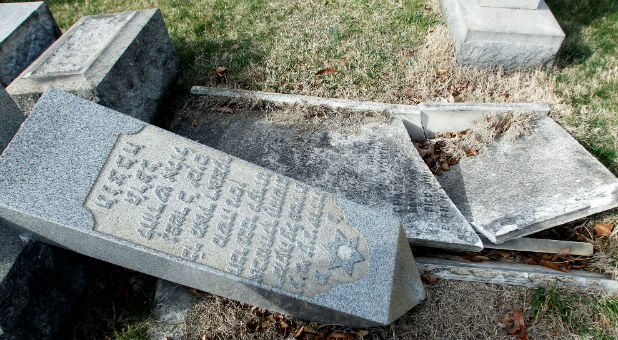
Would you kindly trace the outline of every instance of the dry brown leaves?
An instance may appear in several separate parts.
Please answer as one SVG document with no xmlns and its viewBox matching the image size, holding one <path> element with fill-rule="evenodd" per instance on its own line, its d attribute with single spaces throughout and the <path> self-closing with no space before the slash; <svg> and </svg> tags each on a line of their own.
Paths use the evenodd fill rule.
<svg viewBox="0 0 618 340">
<path fill-rule="evenodd" d="M 333 75 L 337 73 L 338 72 L 335 68 L 331 67 L 327 67 L 315 73 L 316 76 L 325 75 Z"/>
<path fill-rule="evenodd" d="M 614 228 L 614 224 L 609 223 L 605 222 L 600 222 L 595 225 L 594 229 L 596 236 L 600 237 L 609 236 L 610 236 Z"/>
<path fill-rule="evenodd" d="M 435 276 L 428 273 L 423 273 L 421 276 L 422 281 L 430 285 L 434 284 L 437 280 L 438 278 Z"/>
<path fill-rule="evenodd" d="M 467 252 L 461 257 L 465 260 L 474 262 L 493 261 L 513 261 L 517 263 L 522 263 L 533 265 L 541 265 L 558 271 L 569 272 L 573 269 L 581 270 L 587 268 L 589 264 L 590 258 L 583 256 L 575 256 L 569 255 L 570 248 L 563 248 L 557 254 L 539 253 L 533 253 L 502 250 L 483 250 L 481 253 Z"/>
<path fill-rule="evenodd" d="M 514 335 L 519 339 L 524 340 L 528 340 L 528 335 L 525 326 L 525 321 L 522 313 L 518 308 L 513 308 L 513 316 L 511 317 L 505 316 L 504 321 L 509 323 L 513 323 L 514 327 L 513 329 L 509 331 L 509 334 Z"/>
</svg>

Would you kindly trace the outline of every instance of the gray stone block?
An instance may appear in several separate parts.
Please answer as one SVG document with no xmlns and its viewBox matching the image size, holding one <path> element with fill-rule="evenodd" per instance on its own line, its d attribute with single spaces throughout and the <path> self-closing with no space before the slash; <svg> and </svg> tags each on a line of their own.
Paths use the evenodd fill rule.
<svg viewBox="0 0 618 340">
<path fill-rule="evenodd" d="M 539 6 L 540 0 L 477 0 L 479 5 L 483 7 L 492 7 L 505 8 L 526 9 L 537 9 Z"/>
<path fill-rule="evenodd" d="M 38 2 L 6 3 L 0 4 L 0 85 L 7 86 L 47 48 L 60 36 L 61 32 L 47 6 L 43 1 Z"/>
<path fill-rule="evenodd" d="M 503 65 L 506 70 L 521 67 L 534 67 L 540 65 L 548 65 L 552 63 L 564 39 L 565 35 L 545 2 L 541 0 L 537 9 L 532 10 L 508 8 L 486 7 L 479 6 L 477 0 L 441 0 L 442 9 L 447 21 L 454 43 L 457 62 L 465 66 L 488 67 Z"/>
<path fill-rule="evenodd" d="M 584 149 L 572 136 L 549 117 L 535 121 L 531 134 L 523 136 L 512 142 L 500 140 L 495 144 L 479 152 L 477 156 L 465 158 L 438 177 L 440 183 L 451 199 L 472 225 L 493 243 L 500 243 L 568 222 L 618 206 L 618 179 L 595 158 Z"/>
<path fill-rule="evenodd" d="M 25 118 L 25 116 L 6 92 L 4 88 L 0 84 L 0 154 L 11 140 Z"/>
<path fill-rule="evenodd" d="M 463 131 L 463 130 L 472 129 L 476 126 L 477 121 L 485 115 L 496 114 L 510 112 L 530 112 L 536 117 L 542 117 L 547 115 L 550 110 L 548 105 L 543 103 L 420 103 L 418 106 L 421 113 L 421 120 L 424 131 L 427 138 L 433 138 L 436 133 Z"/>
<path fill-rule="evenodd" d="M 50 85 L 142 120 L 151 121 L 155 115 L 162 96 L 176 76 L 179 62 L 159 9 L 145 10 L 83 17 L 75 24 L 16 79 L 7 87 L 7 91 L 25 112 L 29 112 L 40 96 Z"/>
<path fill-rule="evenodd" d="M 155 301 L 156 305 L 152 317 L 152 325 L 148 331 L 148 338 L 151 340 L 158 340 L 170 338 L 178 340 L 185 339 L 186 329 L 186 319 L 195 302 L 194 295 L 188 287 L 182 286 L 166 280 L 158 280 L 156 288 Z"/>
<path fill-rule="evenodd" d="M 390 124 L 374 123 L 362 125 L 358 134 L 346 134 L 324 130 L 320 131 L 299 131 L 284 125 L 273 123 L 258 115 L 250 116 L 209 115 L 201 118 L 201 125 L 193 126 L 192 118 L 187 119 L 176 129 L 177 133 L 187 136 L 202 143 L 330 192 L 336 193 L 358 203 L 371 207 L 393 211 L 400 216 L 408 239 L 412 244 L 450 249 L 471 250 L 482 250 L 482 244 L 474 230 L 449 199 L 414 148 L 401 120 L 395 118 Z"/>
<path fill-rule="evenodd" d="M 389 324 L 424 298 L 424 290 L 400 221 L 392 213 L 370 209 L 310 187 L 291 179 L 51 87 L 42 97 L 0 159 L 0 217 L 74 251 L 188 286 L 302 318 L 359 326 Z"/>
</svg>

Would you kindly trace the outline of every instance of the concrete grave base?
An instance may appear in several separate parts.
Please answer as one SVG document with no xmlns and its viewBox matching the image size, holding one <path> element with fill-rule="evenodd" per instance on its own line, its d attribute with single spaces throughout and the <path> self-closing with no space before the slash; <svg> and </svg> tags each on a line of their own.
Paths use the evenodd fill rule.
<svg viewBox="0 0 618 340">
<path fill-rule="evenodd" d="M 53 86 L 121 112 L 144 121 L 151 121 L 156 114 L 161 98 L 177 74 L 179 61 L 159 9 L 144 10 L 84 17 L 76 23 L 58 40 L 8 86 L 7 91 L 25 113 L 29 113 L 41 95 L 49 86 Z"/>
<path fill-rule="evenodd" d="M 441 0 L 442 9 L 447 21 L 454 43 L 457 62 L 463 66 L 489 67 L 503 65 L 506 70 L 521 67 L 533 67 L 541 65 L 548 65 L 552 63 L 564 39 L 565 35 L 545 2 L 541 0 L 537 9 L 529 9 L 490 7 L 479 6 L 478 0 Z"/>
<path fill-rule="evenodd" d="M 60 36 L 61 32 L 47 6 L 43 1 L 35 2 L 5 3 L 0 4 L 0 85 L 7 86 Z"/>
</svg>

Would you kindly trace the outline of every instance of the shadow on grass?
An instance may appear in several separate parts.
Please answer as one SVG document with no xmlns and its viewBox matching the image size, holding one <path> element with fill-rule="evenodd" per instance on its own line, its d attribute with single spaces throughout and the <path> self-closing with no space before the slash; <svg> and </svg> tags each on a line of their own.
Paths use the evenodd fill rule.
<svg viewBox="0 0 618 340">
<path fill-rule="evenodd" d="M 569 65 L 576 64 L 580 64 L 587 60 L 593 53 L 595 48 L 601 48 L 604 53 L 615 53 L 614 45 L 604 40 L 609 39 L 615 39 L 615 36 L 608 34 L 595 35 L 594 39 L 597 41 L 597 46 L 592 46 L 582 38 L 582 30 L 587 27 L 591 26 L 596 20 L 618 13 L 618 1 L 614 0 L 546 0 L 548 5 L 565 33 L 566 37 L 558 54 L 556 63 L 558 67 L 563 68 Z M 613 20 L 610 24 L 617 25 Z"/>
</svg>

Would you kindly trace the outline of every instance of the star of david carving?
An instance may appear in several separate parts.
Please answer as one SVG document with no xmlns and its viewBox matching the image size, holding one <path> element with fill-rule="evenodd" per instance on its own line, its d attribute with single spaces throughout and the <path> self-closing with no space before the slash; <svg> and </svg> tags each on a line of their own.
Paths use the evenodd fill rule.
<svg viewBox="0 0 618 340">
<path fill-rule="evenodd" d="M 342 267 L 349 276 L 352 276 L 353 272 L 353 267 L 355 263 L 364 261 L 364 258 L 357 249 L 358 245 L 358 237 L 348 238 L 338 229 L 337 229 L 334 241 L 324 246 L 330 256 L 330 265 L 329 269 L 333 269 Z M 350 256 L 346 259 L 341 258 L 338 254 L 340 247 L 346 246 L 350 251 Z"/>
</svg>

